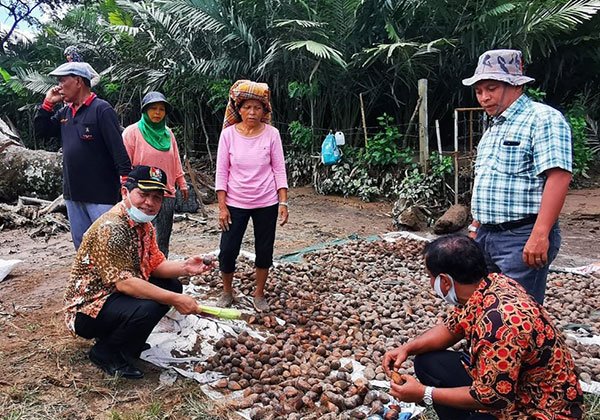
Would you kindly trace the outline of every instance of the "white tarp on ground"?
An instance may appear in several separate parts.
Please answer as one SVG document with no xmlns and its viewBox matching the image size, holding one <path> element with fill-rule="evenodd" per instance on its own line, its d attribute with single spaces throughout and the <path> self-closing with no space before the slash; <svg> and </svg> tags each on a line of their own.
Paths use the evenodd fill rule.
<svg viewBox="0 0 600 420">
<path fill-rule="evenodd" d="M 571 273 L 586 276 L 600 276 L 600 263 L 594 263 L 585 266 L 573 267 L 551 267 L 551 271 L 560 272 Z M 572 333 L 565 334 L 570 338 L 572 338 L 584 345 L 600 345 L 600 335 L 592 335 L 589 331 L 582 329 L 575 332 L 580 334 Z M 600 395 L 600 382 L 592 381 L 589 384 L 580 380 L 583 391 L 586 392 Z"/>
<path fill-rule="evenodd" d="M 244 330 L 253 337 L 262 340 L 266 339 L 265 335 L 254 330 L 243 321 L 221 320 L 201 317 L 193 315 L 182 316 L 177 311 L 170 311 L 156 327 L 148 339 L 151 348 L 143 352 L 141 357 L 146 361 L 166 369 L 172 369 L 183 376 L 193 379 L 202 384 L 201 390 L 211 399 L 224 401 L 241 399 L 244 391 L 231 392 L 226 395 L 208 385 L 223 377 L 219 372 L 208 372 L 198 373 L 193 369 L 197 364 L 205 361 L 214 354 L 213 345 L 227 333 L 236 336 Z M 352 363 L 353 367 L 352 377 L 353 381 L 364 377 L 365 366 L 350 358 L 343 358 L 339 360 L 343 366 Z M 415 416 L 421 414 L 425 409 L 414 404 L 408 404 L 402 403 L 402 412 L 411 413 Z M 161 387 L 174 384 L 174 377 L 166 370 L 160 377 Z M 388 389 L 390 382 L 373 380 L 369 382 L 373 388 Z M 185 293 L 193 295 L 197 294 L 195 287 L 190 285 L 183 289 Z M 250 419 L 250 409 L 236 411 L 243 418 Z M 369 408 L 361 407 L 365 414 L 369 413 Z M 335 376 L 338 371 L 332 371 L 330 375 Z"/>
<path fill-rule="evenodd" d="M 209 385 L 224 376 L 217 372 L 205 372 L 199 373 L 194 370 L 195 366 L 205 361 L 215 354 L 213 345 L 226 334 L 236 336 L 243 331 L 247 331 L 251 336 L 264 341 L 267 337 L 262 333 L 254 330 L 243 321 L 221 320 L 191 315 L 183 316 L 172 309 L 159 323 L 148 339 L 151 348 L 143 352 L 141 358 L 148 362 L 167 369 L 172 369 L 185 377 L 193 379 L 202 384 L 201 390 L 210 398 L 216 400 L 235 400 L 243 397 L 243 391 L 235 391 L 226 395 L 214 389 Z M 339 362 L 343 365 L 353 363 L 352 381 L 364 377 L 365 366 L 351 358 L 342 358 Z M 194 296 L 204 295 L 204 287 L 191 285 L 184 286 L 184 293 Z M 409 412 L 416 416 L 425 410 L 414 404 L 402 404 L 402 412 Z M 160 377 L 161 387 L 174 383 L 172 375 L 166 373 Z M 370 381 L 373 388 L 387 389 L 389 385 L 384 381 Z M 245 297 L 240 299 L 244 310 L 250 313 L 251 303 L 250 298 Z M 250 409 L 237 411 L 242 418 L 250 419 Z M 369 411 L 368 407 L 363 407 L 365 414 Z M 330 375 L 334 376 L 338 371 L 332 371 Z M 281 324 L 284 320 L 276 319 Z"/>
<path fill-rule="evenodd" d="M 175 371 L 185 377 L 193 379 L 202 384 L 201 389 L 210 399 L 223 401 L 241 399 L 244 391 L 231 392 L 226 395 L 211 387 L 210 384 L 225 376 L 220 373 L 211 371 L 199 373 L 194 370 L 196 366 L 215 354 L 213 345 L 226 334 L 236 336 L 244 330 L 251 336 L 264 341 L 266 337 L 264 333 L 256 331 L 244 321 L 238 320 L 222 320 L 192 315 L 184 316 L 172 309 L 159 323 L 147 340 L 152 347 L 142 353 L 141 358 L 157 366 Z M 340 363 L 345 365 L 351 362 L 353 366 L 352 381 L 364 377 L 365 366 L 351 358 L 341 358 Z M 190 283 L 184 287 L 184 293 L 196 297 L 206 296 L 209 287 L 202 285 L 194 285 Z M 413 403 L 398 403 L 402 408 L 402 412 L 412 413 L 414 418 L 425 410 Z M 245 296 L 238 296 L 238 305 L 243 312 L 253 312 L 251 297 Z M 160 387 L 168 386 L 174 382 L 171 374 L 167 370 L 160 378 Z M 389 389 L 389 382 L 373 380 L 369 382 L 373 388 Z M 250 409 L 236 411 L 243 418 L 250 419 Z M 243 250 L 240 254 L 253 261 L 256 255 Z M 277 322 L 282 325 L 286 322 L 282 320 L 276 317 Z M 362 407 L 366 415 L 370 408 Z M 332 371 L 330 375 L 335 376 L 338 371 Z M 211 253 L 218 256 L 218 250 Z M 215 302 L 202 302 L 210 305 Z"/>
<path fill-rule="evenodd" d="M 267 338 L 242 321 L 221 320 L 190 315 L 184 317 L 172 310 L 158 325 L 148 339 L 152 347 L 142 354 L 142 359 L 166 369 L 172 369 L 184 376 L 195 380 L 202 384 L 202 389 L 206 395 L 213 399 L 236 399 L 242 396 L 243 391 L 238 391 L 225 395 L 207 385 L 223 377 L 221 373 L 213 372 L 199 373 L 193 370 L 197 364 L 205 361 L 214 354 L 213 345 L 227 333 L 237 336 L 240 332 L 245 330 L 251 335 L 263 341 Z M 382 235 L 383 240 L 393 242 L 398 238 L 404 238 L 423 241 L 431 241 L 435 236 L 425 237 L 409 232 L 392 232 Z M 593 265 L 568 269 L 559 268 L 553 270 L 586 275 L 600 271 L 600 265 Z M 195 286 L 191 283 L 184 287 L 184 293 L 197 297 L 206 296 L 209 289 L 205 286 Z M 573 334 L 569 334 L 583 345 L 600 344 L 600 336 L 584 337 Z M 582 388 L 586 392 L 600 394 L 600 382 L 593 381 L 589 384 L 581 381 Z M 241 309 L 247 312 L 253 312 L 251 297 L 241 297 L 240 302 Z M 353 380 L 362 376 L 365 367 L 352 359 L 354 367 Z M 413 404 L 403 406 L 403 411 L 409 411 L 417 415 L 424 410 L 420 407 Z M 370 381 L 371 386 L 377 388 L 387 388 L 386 381 Z M 244 418 L 249 418 L 250 409 L 237 412 Z M 254 255 L 242 250 L 241 254 L 254 261 Z M 165 376 L 161 383 L 166 383 L 171 379 Z M 211 254 L 218 254 L 218 250 Z M 279 324 L 284 321 L 278 319 Z"/>
<path fill-rule="evenodd" d="M 10 273 L 13 270 L 16 265 L 22 262 L 22 260 L 15 259 L 13 260 L 6 260 L 0 259 L 0 282 L 4 280 Z"/>
</svg>

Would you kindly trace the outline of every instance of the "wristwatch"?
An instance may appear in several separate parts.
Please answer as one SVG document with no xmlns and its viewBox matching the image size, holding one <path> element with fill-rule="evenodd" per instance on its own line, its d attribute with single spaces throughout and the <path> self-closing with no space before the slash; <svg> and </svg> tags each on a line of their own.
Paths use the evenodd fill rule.
<svg viewBox="0 0 600 420">
<path fill-rule="evenodd" d="M 478 228 L 478 227 L 475 226 L 471 224 L 472 225 L 469 225 L 467 229 L 468 229 L 469 232 L 477 232 Z"/>
<path fill-rule="evenodd" d="M 433 404 L 433 397 L 432 395 L 434 387 L 428 386 L 427 386 L 424 393 L 423 400 L 426 406 L 432 406 Z"/>
</svg>

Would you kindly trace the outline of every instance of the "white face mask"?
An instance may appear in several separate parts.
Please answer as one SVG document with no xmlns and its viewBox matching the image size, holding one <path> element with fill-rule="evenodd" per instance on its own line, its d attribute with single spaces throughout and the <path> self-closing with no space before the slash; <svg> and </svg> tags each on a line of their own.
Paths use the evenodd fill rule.
<svg viewBox="0 0 600 420">
<path fill-rule="evenodd" d="M 434 285 L 434 289 L 437 295 L 443 299 L 447 303 L 455 306 L 460 305 L 456 293 L 453 278 L 447 274 L 447 277 L 451 280 L 452 284 L 447 294 L 448 295 L 444 295 L 441 289 L 441 276 L 439 275 L 435 278 Z"/>
<path fill-rule="evenodd" d="M 127 190 L 127 196 L 130 202 L 130 207 L 126 209 L 128 214 L 133 221 L 137 223 L 146 223 L 150 222 L 155 219 L 156 215 L 148 215 L 143 212 L 132 204 L 129 193 Z"/>
</svg>

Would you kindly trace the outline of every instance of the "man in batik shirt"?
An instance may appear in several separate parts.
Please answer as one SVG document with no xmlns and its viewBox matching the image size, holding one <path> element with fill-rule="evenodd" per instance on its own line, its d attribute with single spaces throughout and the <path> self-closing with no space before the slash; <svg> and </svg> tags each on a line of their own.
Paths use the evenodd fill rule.
<svg viewBox="0 0 600 420">
<path fill-rule="evenodd" d="M 581 419 L 583 398 L 573 361 L 562 335 L 554 326 L 545 310 L 516 282 L 501 274 L 488 274 L 483 253 L 474 241 L 462 235 L 441 237 L 425 247 L 425 263 L 434 291 L 448 303 L 457 306 L 443 324 L 437 325 L 420 336 L 385 354 L 383 366 L 388 375 L 400 367 L 409 356 L 415 355 L 414 368 L 418 380 L 408 375 L 402 375 L 403 385 L 391 384 L 391 395 L 405 402 L 423 402 L 434 407 L 440 420 L 529 419 Z M 445 350 L 466 338 L 467 353 Z"/>
<path fill-rule="evenodd" d="M 155 231 L 151 222 L 160 209 L 164 193 L 167 189 L 167 176 L 157 167 L 137 166 L 129 175 L 125 184 L 121 189 L 122 201 L 94 222 L 84 236 L 73 265 L 65 296 L 66 311 L 65 320 L 68 327 L 75 334 L 88 339 L 96 338 L 96 342 L 89 352 L 90 361 L 112 376 L 118 375 L 128 378 L 140 378 L 144 375 L 134 364 L 144 347 L 146 339 L 156 325 L 172 306 L 182 314 L 197 313 L 198 304 L 192 297 L 182 294 L 182 286 L 176 277 L 196 275 L 211 269 L 213 264 L 205 265 L 202 256 L 196 256 L 180 261 L 167 261 L 157 245 Z"/>
</svg>

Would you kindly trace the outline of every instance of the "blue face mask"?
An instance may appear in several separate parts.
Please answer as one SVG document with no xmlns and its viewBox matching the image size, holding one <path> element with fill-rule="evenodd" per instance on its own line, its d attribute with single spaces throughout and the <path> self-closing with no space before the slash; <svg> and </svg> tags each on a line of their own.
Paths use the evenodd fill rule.
<svg viewBox="0 0 600 420">
<path fill-rule="evenodd" d="M 129 216 L 134 222 L 139 223 L 146 223 L 150 222 L 155 219 L 156 215 L 148 215 L 143 212 L 132 204 L 128 190 L 127 195 L 130 202 L 130 207 L 126 209 Z"/>
<path fill-rule="evenodd" d="M 441 276 L 439 275 L 435 278 L 434 285 L 434 289 L 437 295 L 443 299 L 447 303 L 455 306 L 460 305 L 456 293 L 453 278 L 447 274 L 447 276 L 450 280 L 452 284 L 447 294 L 445 296 L 441 289 Z"/>
</svg>

